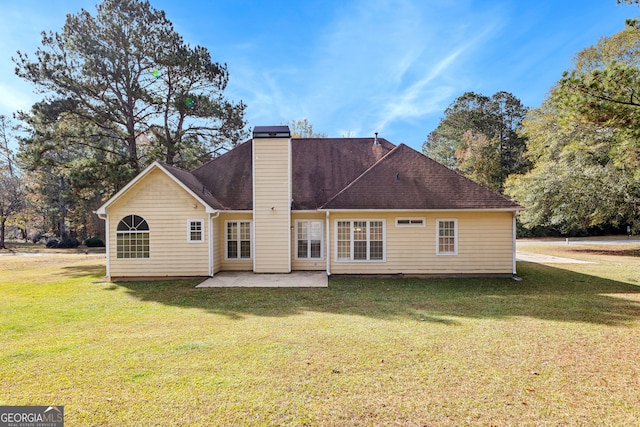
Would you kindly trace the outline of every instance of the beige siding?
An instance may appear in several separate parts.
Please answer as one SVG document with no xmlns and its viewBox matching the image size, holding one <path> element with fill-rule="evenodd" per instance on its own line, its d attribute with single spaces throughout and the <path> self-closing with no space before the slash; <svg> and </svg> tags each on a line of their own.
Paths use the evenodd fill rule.
<svg viewBox="0 0 640 427">
<path fill-rule="evenodd" d="M 332 213 L 330 217 L 331 274 L 510 274 L 512 274 L 512 212 L 435 212 L 407 213 L 372 213 L 368 215 L 356 214 Z M 386 262 L 373 261 L 365 262 L 343 262 L 335 260 L 335 227 L 337 219 L 383 219 L 386 223 Z M 458 230 L 458 255 L 436 255 L 436 219 L 456 219 Z M 395 222 L 396 217 L 424 217 L 426 221 L 425 227 L 396 227 Z"/>
<path fill-rule="evenodd" d="M 307 270 L 326 270 L 326 244 L 325 213 L 294 213 L 292 215 L 291 242 L 290 242 L 292 250 L 291 260 L 292 264 L 292 270 L 296 270 L 300 271 Z M 322 255 L 321 259 L 308 260 L 300 259 L 296 259 L 296 244 L 295 225 L 297 220 L 317 220 L 321 221 L 323 226 L 322 235 L 323 242 Z"/>
<path fill-rule="evenodd" d="M 285 273 L 290 271 L 290 197 L 290 138 L 258 138 L 253 140 L 254 196 L 254 271 L 260 273 Z"/>
<path fill-rule="evenodd" d="M 163 172 L 157 169 L 151 172 L 108 208 L 108 216 L 110 235 L 109 261 L 111 278 L 126 277 L 205 276 L 209 276 L 208 246 L 209 242 L 208 217 L 204 207 Z M 116 252 L 116 232 L 118 224 L 123 217 L 134 214 L 146 219 L 150 229 L 149 258 L 141 259 L 118 259 Z M 204 241 L 196 243 L 187 241 L 187 220 L 204 220 Z"/>
<path fill-rule="evenodd" d="M 224 233 L 226 232 L 224 228 L 224 222 L 221 218 L 221 215 L 218 216 L 212 219 L 212 223 L 211 225 L 213 233 L 213 273 L 215 274 L 223 269 L 224 255 Z"/>
<path fill-rule="evenodd" d="M 221 213 L 215 221 L 218 223 L 219 231 L 216 235 L 216 245 L 214 248 L 215 259 L 217 263 L 215 267 L 217 271 L 252 271 L 253 267 L 253 258 L 254 254 L 252 253 L 252 258 L 247 260 L 243 259 L 227 259 L 226 252 L 226 232 L 227 234 L 226 223 L 229 221 L 252 221 L 252 212 L 247 212 L 245 213 Z"/>
</svg>

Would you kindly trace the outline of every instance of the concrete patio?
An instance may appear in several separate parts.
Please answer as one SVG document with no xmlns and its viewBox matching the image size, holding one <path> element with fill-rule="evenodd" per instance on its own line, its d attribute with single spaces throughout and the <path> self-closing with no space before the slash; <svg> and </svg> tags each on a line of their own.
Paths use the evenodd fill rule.
<svg viewBox="0 0 640 427">
<path fill-rule="evenodd" d="M 300 271 L 287 274 L 258 274 L 250 272 L 222 272 L 218 273 L 213 277 L 208 279 L 196 286 L 197 288 L 214 287 L 310 287 L 318 288 L 323 287 L 328 287 L 328 277 L 325 271 L 311 271 L 299 272 Z"/>
</svg>

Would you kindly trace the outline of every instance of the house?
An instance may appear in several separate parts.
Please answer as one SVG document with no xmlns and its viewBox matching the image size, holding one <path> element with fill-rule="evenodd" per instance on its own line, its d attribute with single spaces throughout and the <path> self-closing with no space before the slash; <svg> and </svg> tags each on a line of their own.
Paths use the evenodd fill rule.
<svg viewBox="0 0 640 427">
<path fill-rule="evenodd" d="M 300 270 L 319 270 L 331 274 L 482 275 L 515 275 L 515 217 L 521 206 L 475 183 L 403 144 L 397 146 L 382 138 L 292 138 L 287 125 L 254 128 L 253 138 L 190 172 L 156 162 L 150 165 L 96 211 L 106 222 L 107 274 L 111 279 L 210 276 L 220 271 L 241 270 L 259 273 L 287 273 Z"/>
</svg>

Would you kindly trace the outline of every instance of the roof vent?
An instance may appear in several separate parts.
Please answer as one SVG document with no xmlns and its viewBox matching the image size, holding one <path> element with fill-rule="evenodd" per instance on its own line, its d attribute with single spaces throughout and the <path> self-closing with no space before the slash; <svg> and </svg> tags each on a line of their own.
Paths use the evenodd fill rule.
<svg viewBox="0 0 640 427">
<path fill-rule="evenodd" d="M 371 146 L 374 158 L 376 162 L 380 160 L 382 157 L 383 153 L 383 149 L 378 139 L 378 132 L 375 132 L 375 138 L 372 147 Z"/>
<path fill-rule="evenodd" d="M 380 144 L 378 140 L 378 132 L 375 132 L 374 146 L 380 146 Z"/>
<path fill-rule="evenodd" d="M 253 138 L 290 138 L 291 134 L 288 125 L 281 125 L 279 126 L 258 126 L 254 127 L 253 134 Z"/>
</svg>

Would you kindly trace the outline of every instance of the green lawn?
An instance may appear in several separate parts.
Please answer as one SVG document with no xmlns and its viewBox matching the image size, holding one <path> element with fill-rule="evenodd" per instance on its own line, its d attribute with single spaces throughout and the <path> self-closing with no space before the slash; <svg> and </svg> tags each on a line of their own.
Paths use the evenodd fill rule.
<svg viewBox="0 0 640 427">
<path fill-rule="evenodd" d="M 637 425 L 640 405 L 640 247 L 629 245 L 566 248 L 560 245 L 525 249 L 594 261 L 598 264 L 546 266 L 519 262 L 520 282 L 507 279 L 387 279 L 331 278 L 329 289 L 194 289 L 197 281 L 104 283 L 104 255 L 0 256 L 0 405 L 64 405 L 66 426 L 206 426 L 219 425 L 352 426 L 444 426 Z"/>
<path fill-rule="evenodd" d="M 45 244 L 41 243 L 36 244 L 28 242 L 23 242 L 9 241 L 4 243 L 7 249 L 0 249 L 0 255 L 5 254 L 69 254 L 73 253 L 78 254 L 105 254 L 105 247 L 87 247 L 83 245 L 72 249 L 61 249 L 47 248 Z"/>
</svg>

